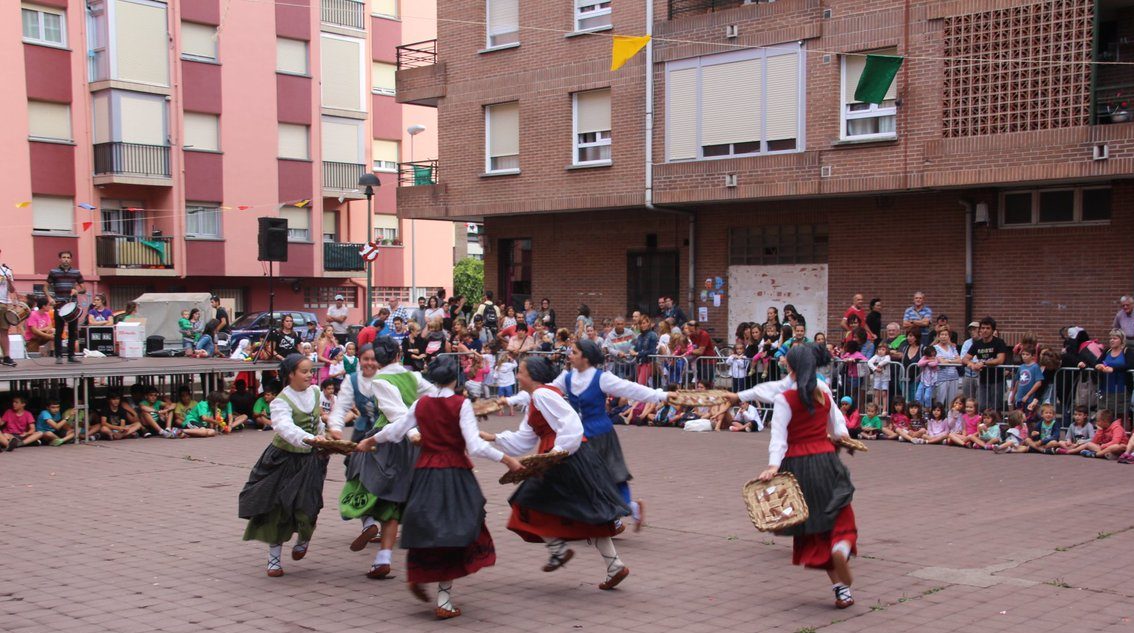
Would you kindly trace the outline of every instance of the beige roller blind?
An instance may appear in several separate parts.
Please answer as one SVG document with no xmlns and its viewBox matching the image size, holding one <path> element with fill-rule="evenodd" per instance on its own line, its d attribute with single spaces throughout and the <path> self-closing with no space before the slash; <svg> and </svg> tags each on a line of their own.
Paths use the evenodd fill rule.
<svg viewBox="0 0 1134 633">
<path fill-rule="evenodd" d="M 762 94 L 761 59 L 752 59 L 735 62 L 702 66 L 701 72 L 701 145 L 706 146 L 733 143 L 756 142 L 760 141 Z"/>
<path fill-rule="evenodd" d="M 92 133 L 92 139 L 93 143 L 103 143 L 112 141 L 111 135 L 110 116 L 110 96 L 109 91 L 102 91 L 91 96 L 93 126 Z"/>
<path fill-rule="evenodd" d="M 123 92 L 118 97 L 120 137 L 121 142 L 155 145 L 165 145 L 167 141 L 166 124 L 166 103 L 162 97 L 136 96 Z"/>
<path fill-rule="evenodd" d="M 506 103 L 488 106 L 489 136 L 489 157 L 519 155 L 519 108 L 517 102 Z"/>
<path fill-rule="evenodd" d="M 361 59 L 362 40 L 340 38 L 323 35 L 321 39 L 322 105 L 325 107 L 359 111 L 363 109 L 361 99 L 362 78 Z"/>
<path fill-rule="evenodd" d="M 399 219 L 394 215 L 382 213 L 375 213 L 373 220 L 373 227 L 376 229 L 390 229 L 397 230 L 399 227 Z"/>
<path fill-rule="evenodd" d="M 308 126 L 292 124 L 278 123 L 278 158 L 306 160 L 310 158 L 308 139 Z"/>
<path fill-rule="evenodd" d="M 775 56 L 767 58 L 767 99 L 766 140 L 770 141 L 799 138 L 799 54 L 792 54 Z"/>
<path fill-rule="evenodd" d="M 667 72 L 667 120 L 666 127 L 668 160 L 696 159 L 698 154 L 697 139 L 697 68 L 678 69 Z"/>
<path fill-rule="evenodd" d="M 184 55 L 213 60 L 217 59 L 217 43 L 216 39 L 217 27 L 213 26 L 189 22 L 181 22 L 181 53 Z"/>
<path fill-rule="evenodd" d="M 63 140 L 72 140 L 71 123 L 71 112 L 69 104 L 65 104 L 35 101 L 28 101 L 29 117 L 29 136 L 35 138 L 41 138 Z"/>
<path fill-rule="evenodd" d="M 306 230 L 310 228 L 310 216 L 308 208 L 300 208 L 285 206 L 280 209 L 279 217 L 284 218 L 288 220 L 288 230 Z"/>
<path fill-rule="evenodd" d="M 397 0 L 371 0 L 372 13 L 393 17 L 398 17 L 398 11 Z"/>
<path fill-rule="evenodd" d="M 48 196 L 32 196 L 33 230 L 72 233 L 74 229 L 74 207 L 72 198 Z"/>
<path fill-rule="evenodd" d="M 308 54 L 306 41 L 283 38 L 277 38 L 277 71 L 303 75 L 308 75 Z"/>
<path fill-rule="evenodd" d="M 576 93 L 577 133 L 587 133 L 611 130 L 611 116 L 610 89 L 606 89 Z"/>
<path fill-rule="evenodd" d="M 322 214 L 322 227 L 321 232 L 324 234 L 338 235 L 337 224 L 338 212 L 331 210 L 324 210 Z"/>
<path fill-rule="evenodd" d="M 169 86 L 169 44 L 165 5 L 136 3 L 128 0 L 119 0 L 114 4 L 116 33 L 115 58 L 117 66 L 116 79 L 134 81 L 165 86 Z"/>
<path fill-rule="evenodd" d="M 219 116 L 211 114 L 185 112 L 184 117 L 184 131 L 183 144 L 187 149 L 219 151 Z"/>
<path fill-rule="evenodd" d="M 395 79 L 396 67 L 394 64 L 379 62 L 372 62 L 372 71 L 371 78 L 373 91 L 388 93 L 394 93 L 396 85 Z"/>
<path fill-rule="evenodd" d="M 379 161 L 396 163 L 400 162 L 399 153 L 399 145 L 398 141 L 380 140 L 376 139 L 372 141 L 372 160 L 376 162 Z"/>
<path fill-rule="evenodd" d="M 343 118 L 322 117 L 322 155 L 323 161 L 362 164 L 361 148 L 362 122 Z"/>
<path fill-rule="evenodd" d="M 519 0 L 487 0 L 488 14 L 488 33 L 490 37 L 517 32 L 519 28 Z"/>
<path fill-rule="evenodd" d="M 860 103 L 853 97 L 865 67 L 866 59 L 866 52 L 861 54 L 849 55 L 844 55 L 844 104 Z M 897 81 L 893 81 L 885 96 L 886 100 L 896 100 L 896 89 Z M 877 51 L 871 53 L 882 55 L 897 55 L 896 47 Z"/>
</svg>

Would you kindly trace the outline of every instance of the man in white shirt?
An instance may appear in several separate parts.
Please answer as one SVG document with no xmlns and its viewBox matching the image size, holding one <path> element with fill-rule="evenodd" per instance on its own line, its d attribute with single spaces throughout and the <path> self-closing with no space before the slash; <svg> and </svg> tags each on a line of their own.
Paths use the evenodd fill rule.
<svg viewBox="0 0 1134 633">
<path fill-rule="evenodd" d="M 326 318 L 325 322 L 331 326 L 339 344 L 346 345 L 348 331 L 347 320 L 349 316 L 349 309 L 345 305 L 343 295 L 339 294 L 335 296 L 335 305 L 328 308 L 326 312 Z"/>
<path fill-rule="evenodd" d="M 15 289 L 13 272 L 6 264 L 0 264 L 0 304 L 13 304 L 20 299 Z M 16 366 L 16 362 L 10 357 L 9 342 L 9 322 L 0 315 L 0 364 L 11 367 Z"/>
</svg>

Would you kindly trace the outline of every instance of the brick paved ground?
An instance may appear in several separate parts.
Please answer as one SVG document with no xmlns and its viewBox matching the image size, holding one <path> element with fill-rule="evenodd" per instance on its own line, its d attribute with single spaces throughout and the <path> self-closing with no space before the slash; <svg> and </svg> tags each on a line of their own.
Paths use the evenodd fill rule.
<svg viewBox="0 0 1134 633">
<path fill-rule="evenodd" d="M 270 434 L 251 431 L 218 440 L 144 440 L 80 447 L 23 449 L 0 456 L 0 631 L 224 632 L 437 630 L 457 626 L 468 631 L 679 631 L 686 633 L 773 631 L 1134 631 L 1134 519 L 1134 505 L 1126 502 L 1134 468 L 1080 458 L 1006 455 L 878 442 L 869 453 L 848 459 L 858 491 L 855 502 L 861 535 L 854 608 L 837 612 L 824 574 L 790 566 L 790 541 L 757 533 L 748 522 L 738 489 L 765 464 L 767 435 L 691 434 L 669 429 L 619 429 L 639 495 L 647 499 L 651 528 L 617 541 L 633 575 L 614 593 L 596 589 L 604 571 L 597 552 L 581 545 L 572 564 L 553 574 L 541 573 L 544 548 L 523 543 L 504 529 L 508 488 L 494 483 L 503 468 L 480 460 L 477 472 L 489 501 L 489 522 L 497 543 L 498 565 L 457 583 L 456 599 L 467 615 L 451 623 L 438 623 L 397 581 L 368 581 L 363 576 L 375 551 L 353 553 L 346 549 L 359 524 L 341 522 L 333 510 L 343 471 L 335 464 L 324 492 L 327 505 L 307 559 L 297 563 L 285 558 L 286 576 L 274 580 L 264 576 L 265 548 L 238 540 L 244 524 L 235 516 L 237 493 Z M 518 420 L 498 417 L 486 426 L 495 431 Z M 394 571 L 401 577 L 404 558 L 399 551 Z"/>
</svg>

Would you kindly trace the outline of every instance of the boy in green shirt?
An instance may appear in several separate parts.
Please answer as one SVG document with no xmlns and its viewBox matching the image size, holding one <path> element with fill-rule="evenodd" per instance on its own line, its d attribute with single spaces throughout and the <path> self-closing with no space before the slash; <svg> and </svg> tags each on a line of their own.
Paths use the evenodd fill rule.
<svg viewBox="0 0 1134 633">
<path fill-rule="evenodd" d="M 862 417 L 861 424 L 861 435 L 862 439 L 876 439 L 883 428 L 883 422 L 881 418 L 878 414 L 878 407 L 876 403 L 871 402 L 866 405 L 866 415 Z"/>
<path fill-rule="evenodd" d="M 266 384 L 264 392 L 253 405 L 253 422 L 264 432 L 272 429 L 271 423 L 270 404 L 275 399 L 274 387 Z"/>
</svg>

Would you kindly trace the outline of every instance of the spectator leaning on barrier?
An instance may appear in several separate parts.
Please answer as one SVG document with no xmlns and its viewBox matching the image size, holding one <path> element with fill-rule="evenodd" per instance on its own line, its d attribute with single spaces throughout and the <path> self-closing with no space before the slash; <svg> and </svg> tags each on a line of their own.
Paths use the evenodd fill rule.
<svg viewBox="0 0 1134 633">
<path fill-rule="evenodd" d="M 1134 346 L 1134 297 L 1127 295 L 1123 295 L 1119 300 L 1120 308 L 1113 320 L 1112 329 L 1121 330 L 1125 336 L 1127 346 L 1130 347 Z"/>
<path fill-rule="evenodd" d="M 866 316 L 865 323 L 866 327 L 875 339 L 880 339 L 882 335 L 882 300 L 878 298 L 872 298 L 869 303 L 869 310 Z"/>
<path fill-rule="evenodd" d="M 966 366 L 979 373 L 977 395 L 977 400 L 981 409 L 991 408 L 999 410 L 1004 402 L 1004 375 L 996 368 L 1005 363 L 1009 349 L 1003 340 L 995 335 L 996 322 L 993 318 L 986 316 L 979 323 L 978 336 L 973 342 L 963 360 Z"/>
<path fill-rule="evenodd" d="M 635 336 L 634 332 L 626 327 L 625 319 L 620 316 L 614 319 L 612 329 L 602 344 L 603 351 L 616 362 L 612 368 L 619 377 L 626 378 L 630 373 L 626 370 L 629 366 L 629 360 L 634 356 L 633 351 Z"/>
<path fill-rule="evenodd" d="M 913 294 L 913 305 L 906 309 L 903 316 L 903 329 L 908 331 L 914 327 L 922 345 L 929 345 L 932 341 L 931 327 L 932 323 L 932 310 L 925 303 L 925 294 L 919 291 Z"/>
<path fill-rule="evenodd" d="M 864 309 L 864 298 L 862 294 L 857 293 L 852 296 L 852 304 L 845 312 L 841 321 L 841 326 L 845 332 L 850 333 L 854 328 L 865 324 L 866 316 Z M 857 324 L 852 320 L 852 317 L 856 318 Z"/>
<path fill-rule="evenodd" d="M 979 328 L 979 322 L 973 321 L 967 325 L 967 337 L 960 349 L 960 353 L 964 369 L 961 386 L 962 392 L 965 398 L 971 398 L 975 399 L 976 395 L 979 373 L 968 366 L 964 359 L 969 353 L 976 339 Z"/>
<path fill-rule="evenodd" d="M 712 340 L 708 332 L 701 328 L 699 322 L 691 320 L 686 323 L 686 335 L 689 340 L 692 349 L 689 355 L 691 359 L 695 364 L 697 378 L 711 384 L 715 377 L 715 363 L 701 360 L 702 358 L 715 356 L 715 351 Z"/>
</svg>

